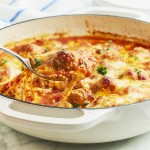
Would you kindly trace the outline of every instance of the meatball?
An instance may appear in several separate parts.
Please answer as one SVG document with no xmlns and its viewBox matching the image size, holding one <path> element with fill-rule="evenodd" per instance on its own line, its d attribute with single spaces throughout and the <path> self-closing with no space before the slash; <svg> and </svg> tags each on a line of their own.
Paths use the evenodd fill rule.
<svg viewBox="0 0 150 150">
<path fill-rule="evenodd" d="M 110 78 L 108 77 L 103 77 L 103 78 L 98 81 L 98 82 L 91 84 L 91 91 L 94 93 L 102 91 L 104 91 L 104 90 L 108 92 L 109 93 L 115 93 L 117 89 L 115 82 Z"/>
<path fill-rule="evenodd" d="M 87 103 L 89 103 L 94 100 L 94 98 L 90 92 L 84 89 L 75 89 L 77 90 L 73 90 L 71 94 L 69 96 L 67 100 L 69 102 L 74 106 L 75 105 L 79 105 L 80 106 L 81 105 L 82 106 L 86 104 Z"/>
<path fill-rule="evenodd" d="M 53 61 L 53 67 L 57 70 L 65 69 L 63 70 L 67 71 L 72 71 L 77 69 L 77 62 L 76 58 L 74 54 L 68 51 L 64 50 L 57 52 L 56 56 Z"/>
</svg>

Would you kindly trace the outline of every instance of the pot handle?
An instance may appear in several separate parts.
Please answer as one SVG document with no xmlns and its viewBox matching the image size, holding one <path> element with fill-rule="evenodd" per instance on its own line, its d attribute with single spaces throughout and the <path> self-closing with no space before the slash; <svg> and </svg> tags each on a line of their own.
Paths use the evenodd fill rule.
<svg viewBox="0 0 150 150">
<path fill-rule="evenodd" d="M 148 15 L 145 13 L 141 11 L 125 8 L 112 7 L 102 6 L 99 7 L 95 6 L 91 6 L 93 7 L 88 7 L 80 9 L 77 9 L 70 12 L 67 12 L 67 14 L 96 14 L 107 15 L 118 16 L 123 17 L 132 18 L 144 21 L 148 21 L 149 23 L 150 19 L 149 15 Z"/>
<path fill-rule="evenodd" d="M 25 121 L 33 125 L 34 123 L 34 127 L 39 127 L 43 129 L 47 128 L 53 131 L 71 132 L 76 131 L 80 131 L 91 128 L 104 120 L 106 115 L 114 110 L 114 108 L 104 109 L 88 109 L 90 110 L 84 109 L 68 109 L 60 108 L 46 107 L 37 105 L 29 104 L 11 100 L 9 98 L 3 97 L 4 100 L 0 100 L 0 111 L 3 115 L 3 118 L 5 118 L 5 122 L 7 122 L 7 119 L 11 117 L 11 118 L 18 119 L 23 122 Z M 54 111 L 58 114 L 59 113 L 61 113 L 61 117 L 55 116 L 57 115 L 51 116 L 43 116 L 44 112 L 42 111 L 45 111 L 45 115 L 49 113 L 53 114 L 53 110 Z M 72 113 L 74 113 L 73 117 L 68 117 L 62 116 L 63 112 L 71 114 Z M 75 114 L 80 114 L 80 116 L 75 116 Z"/>
</svg>

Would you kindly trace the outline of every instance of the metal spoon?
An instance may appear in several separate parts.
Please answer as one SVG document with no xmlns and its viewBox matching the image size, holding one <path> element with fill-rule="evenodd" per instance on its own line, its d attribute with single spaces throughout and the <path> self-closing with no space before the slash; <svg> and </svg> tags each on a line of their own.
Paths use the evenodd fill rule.
<svg viewBox="0 0 150 150">
<path fill-rule="evenodd" d="M 30 63 L 30 60 L 28 58 L 24 58 L 18 54 L 12 51 L 11 50 L 1 46 L 0 47 L 1 50 L 6 52 L 12 55 L 13 56 L 14 56 L 19 60 L 29 69 L 35 74 L 40 77 L 48 80 L 58 81 L 62 81 L 59 79 L 55 79 L 51 77 L 43 75 L 44 74 L 40 74 L 36 72 Z"/>
</svg>

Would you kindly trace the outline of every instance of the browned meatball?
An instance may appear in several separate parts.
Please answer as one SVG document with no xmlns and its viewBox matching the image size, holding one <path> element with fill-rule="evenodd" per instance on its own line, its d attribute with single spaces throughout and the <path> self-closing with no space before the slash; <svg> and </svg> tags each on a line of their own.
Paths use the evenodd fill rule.
<svg viewBox="0 0 150 150">
<path fill-rule="evenodd" d="M 62 51 L 57 52 L 56 56 L 53 61 L 53 67 L 57 70 L 65 69 L 63 70 L 67 71 L 72 71 L 77 69 L 77 64 L 78 66 L 77 60 L 74 54 L 70 52 L 65 50 L 60 50 Z"/>
<path fill-rule="evenodd" d="M 75 89 L 77 90 L 73 90 L 71 94 L 69 96 L 67 100 L 72 104 L 74 105 L 72 106 L 77 105 L 81 106 L 80 105 L 82 106 L 86 104 L 87 103 L 89 103 L 94 100 L 94 98 L 90 92 L 84 89 Z"/>
<path fill-rule="evenodd" d="M 112 79 L 108 77 L 104 77 L 97 82 L 91 85 L 91 91 L 94 93 L 102 91 L 104 91 L 104 90 L 108 92 L 109 93 L 115 93 L 116 91 L 116 85 Z"/>
</svg>

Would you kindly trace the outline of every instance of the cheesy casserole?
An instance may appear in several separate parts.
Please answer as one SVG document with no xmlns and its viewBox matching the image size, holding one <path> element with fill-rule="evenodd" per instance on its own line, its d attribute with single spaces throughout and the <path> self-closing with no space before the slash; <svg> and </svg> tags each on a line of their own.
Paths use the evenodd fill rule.
<svg viewBox="0 0 150 150">
<path fill-rule="evenodd" d="M 99 108 L 123 105 L 145 100 L 150 99 L 150 53 L 149 46 L 145 45 L 141 42 L 141 43 L 132 39 L 102 33 L 101 35 L 97 36 L 64 37 L 52 38 L 48 35 L 45 35 L 16 42 L 9 43 L 5 46 L 16 52 L 26 58 L 30 58 L 32 64 L 36 70 L 43 74 L 52 76 L 54 80 L 46 80 L 35 75 L 29 70 L 17 59 L 4 52 L 0 51 L 0 93 L 15 99 L 28 102 L 51 106 L 71 108 L 75 107 L 82 108 Z M 54 81 L 56 80 L 63 79 L 63 81 Z"/>
</svg>

